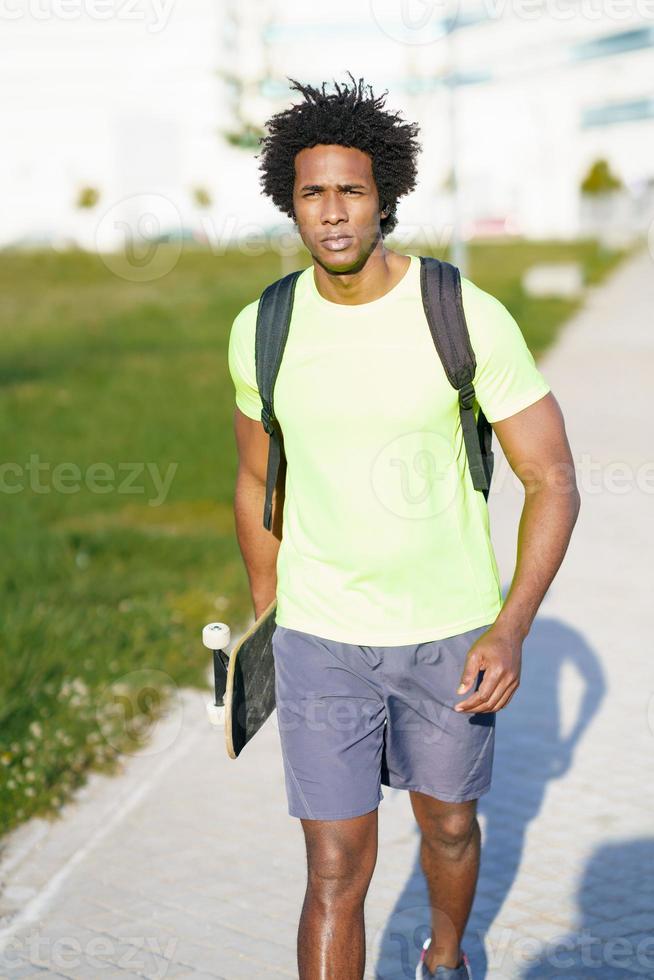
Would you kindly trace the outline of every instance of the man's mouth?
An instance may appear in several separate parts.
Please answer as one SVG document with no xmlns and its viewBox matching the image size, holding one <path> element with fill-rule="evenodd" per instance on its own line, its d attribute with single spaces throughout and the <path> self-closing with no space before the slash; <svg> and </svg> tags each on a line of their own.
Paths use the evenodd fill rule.
<svg viewBox="0 0 654 980">
<path fill-rule="evenodd" d="M 340 235 L 336 236 L 331 236 L 323 240 L 322 243 L 324 247 L 331 251 L 340 251 L 346 248 L 351 244 L 353 240 L 352 236 L 346 235 Z"/>
</svg>

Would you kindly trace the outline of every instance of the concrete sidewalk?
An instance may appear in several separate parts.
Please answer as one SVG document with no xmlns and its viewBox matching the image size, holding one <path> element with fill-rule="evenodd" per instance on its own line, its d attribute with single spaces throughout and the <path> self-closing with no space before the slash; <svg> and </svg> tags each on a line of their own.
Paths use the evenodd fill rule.
<svg viewBox="0 0 654 980">
<path fill-rule="evenodd" d="M 582 511 L 570 551 L 526 643 L 521 688 L 498 717 L 493 789 L 479 802 L 484 848 L 477 897 L 464 942 L 476 979 L 654 977 L 654 865 L 652 752 L 654 743 L 652 574 L 654 479 L 651 396 L 654 367 L 654 272 L 651 256 L 645 251 L 622 268 L 607 285 L 591 290 L 586 307 L 541 366 L 564 411 L 582 488 Z M 0 865 L 0 977 L 153 977 L 233 980 L 296 976 L 295 939 L 305 882 L 304 843 L 299 821 L 287 815 L 275 715 L 236 764 L 226 757 L 220 734 L 205 721 L 206 694 L 182 690 L 172 712 L 157 725 L 147 751 L 127 759 L 122 776 L 93 776 L 55 825 L 35 819 L 5 840 Z M 366 907 L 368 946 L 366 979 L 411 980 L 429 917 L 427 895 L 418 863 L 418 839 L 407 793 L 385 789 L 380 809 L 380 852 Z M 498 458 L 491 512 L 498 559 L 507 585 L 513 568 L 520 500 L 515 478 Z"/>
</svg>

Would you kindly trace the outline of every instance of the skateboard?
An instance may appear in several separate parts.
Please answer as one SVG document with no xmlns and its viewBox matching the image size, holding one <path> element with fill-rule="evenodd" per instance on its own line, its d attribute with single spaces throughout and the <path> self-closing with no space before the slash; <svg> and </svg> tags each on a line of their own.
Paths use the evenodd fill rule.
<svg viewBox="0 0 654 980">
<path fill-rule="evenodd" d="M 225 653 L 231 638 L 229 627 L 222 623 L 210 623 L 203 628 L 203 645 L 213 652 L 215 702 L 207 704 L 207 709 L 210 721 L 217 726 L 224 725 L 227 752 L 230 758 L 236 759 L 245 746 L 259 730 L 275 708 L 275 680 L 272 638 L 276 626 L 275 615 L 277 603 L 276 597 L 240 639 L 230 654 Z"/>
</svg>

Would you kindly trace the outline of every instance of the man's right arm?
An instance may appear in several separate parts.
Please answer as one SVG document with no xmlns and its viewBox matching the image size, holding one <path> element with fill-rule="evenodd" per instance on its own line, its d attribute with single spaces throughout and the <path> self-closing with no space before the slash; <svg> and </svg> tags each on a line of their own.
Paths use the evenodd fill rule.
<svg viewBox="0 0 654 980">
<path fill-rule="evenodd" d="M 254 609 L 255 618 L 259 617 L 276 595 L 277 578 L 276 569 L 277 557 L 281 541 L 284 494 L 285 461 L 281 461 L 278 482 L 273 494 L 272 533 L 263 526 L 263 513 L 265 499 L 269 438 L 260 420 L 251 418 L 236 407 L 234 413 L 234 430 L 238 454 L 238 468 L 234 500 L 234 512 L 237 538 L 248 576 Z"/>
</svg>

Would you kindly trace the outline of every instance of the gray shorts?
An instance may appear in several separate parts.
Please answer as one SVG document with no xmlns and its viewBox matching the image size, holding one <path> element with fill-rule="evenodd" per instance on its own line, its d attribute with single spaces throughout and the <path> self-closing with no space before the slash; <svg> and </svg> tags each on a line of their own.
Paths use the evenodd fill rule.
<svg viewBox="0 0 654 980">
<path fill-rule="evenodd" d="M 273 635 L 277 721 L 282 750 L 289 815 L 302 818 L 330 820 L 354 817 L 374 810 L 384 797 L 380 785 L 422 792 L 448 803 L 476 799 L 490 789 L 494 746 L 495 712 L 473 714 L 455 711 L 453 706 L 477 689 L 485 672 L 479 671 L 475 684 L 462 695 L 456 694 L 468 649 L 489 628 L 485 625 L 445 639 L 398 646 L 362 646 L 329 640 L 313 634 L 277 625 Z"/>
</svg>

